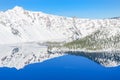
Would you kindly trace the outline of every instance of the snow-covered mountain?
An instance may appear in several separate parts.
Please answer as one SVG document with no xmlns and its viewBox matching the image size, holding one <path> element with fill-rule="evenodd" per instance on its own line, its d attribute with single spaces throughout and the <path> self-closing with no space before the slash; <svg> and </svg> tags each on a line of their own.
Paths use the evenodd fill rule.
<svg viewBox="0 0 120 80">
<path fill-rule="evenodd" d="M 21 7 L 16 6 L 16 7 L 10 10 L 4 11 L 6 12 L 1 11 L 0 14 L 0 44 L 8 44 L 26 42 L 34 42 L 32 41 L 41 42 L 63 42 L 63 41 L 67 42 L 81 38 L 82 38 L 89 35 L 98 30 L 100 30 L 105 27 L 108 30 L 112 31 L 108 36 L 116 35 L 116 30 L 113 29 L 117 29 L 117 31 L 120 31 L 119 26 L 120 28 L 120 20 L 119 18 L 111 19 L 82 19 L 73 17 L 73 18 L 59 16 L 47 14 L 40 12 L 36 12 L 25 10 Z"/>
<path fill-rule="evenodd" d="M 112 51 L 119 50 L 120 52 L 120 27 L 118 26 L 112 26 L 110 27 L 102 27 L 102 28 L 97 30 L 91 34 L 90 34 L 85 37 L 81 38 L 81 39 L 66 43 L 65 46 L 66 47 L 72 49 L 86 50 L 84 51 L 88 50 L 91 51 L 89 50 L 94 51 Z"/>
<path fill-rule="evenodd" d="M 35 12 L 26 10 L 21 7 L 16 6 L 15 8 L 8 10 L 3 12 L 2 10 L 0 13 L 0 67 L 14 67 L 18 69 L 22 68 L 26 65 L 33 63 L 40 62 L 56 57 L 58 57 L 64 55 L 59 53 L 63 52 L 72 51 L 77 50 L 75 51 L 86 50 L 94 50 L 92 51 L 99 50 L 105 50 L 109 49 L 111 50 L 115 49 L 120 50 L 120 18 L 118 17 L 111 18 L 107 19 L 84 19 L 73 17 L 74 18 L 60 16 L 52 15 L 41 12 Z M 120 64 L 119 60 L 118 62 L 119 55 L 115 54 L 116 55 L 110 56 L 113 54 L 109 54 L 108 57 L 111 56 L 109 60 L 107 57 L 107 60 L 99 58 L 99 56 L 94 57 L 90 57 L 90 58 L 95 60 L 95 61 L 100 63 L 100 61 L 102 65 L 109 66 L 116 66 Z M 49 51 L 54 53 L 56 54 L 52 54 L 48 53 Z M 34 43 L 26 44 L 29 42 L 33 42 Z M 109 64 L 113 62 L 113 63 L 115 65 Z M 12 43 L 13 44 L 15 45 L 13 47 Z M 85 56 L 87 56 L 86 53 Z M 112 58 L 116 57 L 115 58 L 115 59 Z"/>
</svg>

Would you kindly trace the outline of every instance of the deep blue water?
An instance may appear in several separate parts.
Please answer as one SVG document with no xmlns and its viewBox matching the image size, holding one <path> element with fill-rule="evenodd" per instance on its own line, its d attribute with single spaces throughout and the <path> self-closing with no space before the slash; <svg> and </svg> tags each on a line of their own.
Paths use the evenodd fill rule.
<svg viewBox="0 0 120 80">
<path fill-rule="evenodd" d="M 24 68 L 20 70 L 17 70 L 13 68 L 12 69 L 8 68 L 0 68 L 0 80 L 120 80 L 120 67 L 106 68 L 86 58 L 80 56 L 66 55 L 61 57 L 60 57 L 45 61 L 41 63 L 32 64 L 27 66 Z"/>
</svg>

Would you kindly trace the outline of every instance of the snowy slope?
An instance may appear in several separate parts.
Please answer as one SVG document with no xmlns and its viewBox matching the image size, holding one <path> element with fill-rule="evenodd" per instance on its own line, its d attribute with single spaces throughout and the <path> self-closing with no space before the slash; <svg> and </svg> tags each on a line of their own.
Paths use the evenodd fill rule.
<svg viewBox="0 0 120 80">
<path fill-rule="evenodd" d="M 86 36 L 93 33 L 94 32 L 102 27 L 107 27 L 109 30 L 109 27 L 119 27 L 120 25 L 120 20 L 119 18 L 115 19 L 96 19 L 92 20 L 90 19 L 86 19 L 72 18 L 59 16 L 47 14 L 40 12 L 36 12 L 25 10 L 23 8 L 16 6 L 15 8 L 8 10 L 4 12 L 1 11 L 0 14 L 0 44 L 10 44 L 14 43 L 29 42 L 34 42 L 32 41 L 41 42 L 49 42 L 47 41 L 53 42 L 57 42 L 70 41 L 78 39 Z"/>
<path fill-rule="evenodd" d="M 73 41 L 78 40 L 84 41 L 84 44 L 79 43 L 80 47 L 77 45 L 80 51 L 82 49 L 90 50 L 90 49 L 94 50 L 98 49 L 98 46 L 102 47 L 99 49 L 105 49 L 112 48 L 119 49 L 120 47 L 120 18 L 117 17 L 108 19 L 82 19 L 74 17 L 73 18 L 46 14 L 42 12 L 35 12 L 26 10 L 21 7 L 16 6 L 15 8 L 8 10 L 4 12 L 0 11 L 0 67 L 14 67 L 18 69 L 22 68 L 26 65 L 33 63 L 40 62 L 56 57 L 62 56 L 64 54 L 55 53 L 57 54 L 50 54 L 47 52 L 48 46 L 44 45 L 40 45 L 40 43 L 49 42 L 69 42 Z M 108 63 L 103 62 L 102 64 L 108 66 L 112 66 L 112 62 L 115 63 L 113 66 L 117 66 L 120 63 L 113 60 L 109 60 Z M 56 52 L 60 49 L 56 48 L 52 48 L 53 52 Z M 37 43 L 32 43 L 28 44 L 23 42 L 39 42 L 39 46 Z M 98 58 L 98 63 L 101 59 Z M 73 43 L 72 46 L 74 47 Z"/>
<path fill-rule="evenodd" d="M 114 51 L 119 50 L 120 52 L 120 28 L 119 26 L 115 27 L 117 26 L 112 27 L 111 25 L 111 27 L 107 28 L 109 27 L 100 28 L 102 29 L 97 30 L 91 34 L 85 37 L 78 40 L 77 40 L 70 42 L 66 43 L 65 46 L 65 47 L 75 50 L 75 49 L 81 51 L 81 50 L 88 51 L 94 51 L 92 52 L 97 51 Z"/>
</svg>

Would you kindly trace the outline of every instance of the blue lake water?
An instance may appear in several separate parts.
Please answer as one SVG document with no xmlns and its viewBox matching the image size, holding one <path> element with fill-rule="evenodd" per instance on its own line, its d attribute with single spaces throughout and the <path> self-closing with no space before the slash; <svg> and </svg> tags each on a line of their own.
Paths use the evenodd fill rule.
<svg viewBox="0 0 120 80">
<path fill-rule="evenodd" d="M 79 56 L 70 55 L 66 55 L 64 56 L 48 60 L 41 63 L 31 64 L 22 69 L 18 70 L 17 70 L 14 68 L 0 68 L 0 80 L 120 80 L 120 67 L 113 67 L 107 68 L 85 57 Z"/>
</svg>

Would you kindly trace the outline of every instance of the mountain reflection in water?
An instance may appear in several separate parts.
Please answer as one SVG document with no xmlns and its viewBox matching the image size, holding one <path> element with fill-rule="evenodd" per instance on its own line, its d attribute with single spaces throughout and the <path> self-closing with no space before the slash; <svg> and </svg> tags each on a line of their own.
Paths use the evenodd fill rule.
<svg viewBox="0 0 120 80">
<path fill-rule="evenodd" d="M 115 51 L 117 52 L 86 52 L 74 51 L 76 52 L 72 51 L 74 52 L 71 51 L 69 52 L 65 52 L 68 54 L 79 56 L 82 56 L 87 58 L 105 67 L 115 67 L 120 65 L 120 52 Z"/>
<path fill-rule="evenodd" d="M 27 43 L 25 44 L 7 45 L 0 46 L 0 80 L 120 80 L 120 75 L 119 77 L 120 71 L 120 67 L 114 67 L 117 66 L 120 64 L 120 53 L 118 52 L 99 52 L 95 53 L 81 52 L 75 52 L 57 53 L 51 53 L 47 52 L 47 46 L 45 46 L 35 43 Z M 100 64 L 103 65 L 103 66 L 97 65 Z M 65 54 L 67 53 L 68 55 Z M 18 69 L 20 70 L 15 70 Z M 96 64 L 97 62 L 98 64 Z M 105 67 L 103 67 L 104 65 Z M 9 68 L 6 68 L 7 67 Z M 108 68 L 109 67 L 111 68 Z"/>
<path fill-rule="evenodd" d="M 0 67 L 14 67 L 18 69 L 20 69 L 27 65 L 35 63 L 39 63 L 40 62 L 42 63 L 43 61 L 50 60 L 50 59 L 66 55 L 66 53 L 69 55 L 73 55 L 82 56 L 91 60 L 99 64 L 104 66 L 105 67 L 115 67 L 120 65 L 120 55 L 119 51 L 113 52 L 86 52 L 76 51 L 70 52 L 72 51 L 65 52 L 61 52 L 58 50 L 57 50 L 58 52 L 49 52 L 48 49 L 47 45 L 44 45 L 36 43 L 25 43 L 21 44 L 7 45 L 1 45 L 0 48 Z"/>
</svg>

